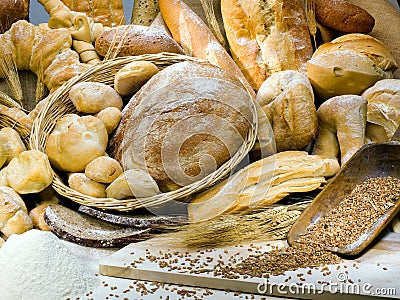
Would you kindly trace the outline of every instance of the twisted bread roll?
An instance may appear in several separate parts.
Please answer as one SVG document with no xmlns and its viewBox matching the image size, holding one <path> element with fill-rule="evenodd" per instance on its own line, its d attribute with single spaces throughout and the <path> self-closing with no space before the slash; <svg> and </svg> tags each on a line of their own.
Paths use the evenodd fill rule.
<svg viewBox="0 0 400 300">
<path fill-rule="evenodd" d="M 0 55 L 11 55 L 16 64 L 17 70 L 30 70 L 35 73 L 38 77 L 46 86 L 51 91 L 56 89 L 69 79 L 79 74 L 88 68 L 87 64 L 80 63 L 78 54 L 71 50 L 72 40 L 70 32 L 66 29 L 51 29 L 45 24 L 41 24 L 36 26 L 26 21 L 22 20 L 13 24 L 10 30 L 0 36 L 0 43 L 4 46 L 0 48 Z M 1 70 L 0 74 L 8 71 L 6 70 Z"/>
</svg>

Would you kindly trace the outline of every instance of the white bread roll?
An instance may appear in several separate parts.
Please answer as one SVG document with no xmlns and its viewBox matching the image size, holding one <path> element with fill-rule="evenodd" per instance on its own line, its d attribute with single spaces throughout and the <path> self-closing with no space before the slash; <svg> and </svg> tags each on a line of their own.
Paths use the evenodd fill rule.
<svg viewBox="0 0 400 300">
<path fill-rule="evenodd" d="M 132 95 L 154 75 L 159 72 L 157 66 L 150 62 L 146 61 L 135 61 L 126 65 L 119 70 L 115 76 L 114 81 L 114 88 L 120 95 L 125 96 Z"/>
<path fill-rule="evenodd" d="M 102 156 L 95 159 L 86 166 L 85 171 L 85 175 L 90 179 L 100 183 L 110 183 L 112 182 L 123 173 L 122 167 L 119 162 L 114 159 L 106 156 Z"/>
<path fill-rule="evenodd" d="M 126 171 L 122 174 L 107 187 L 106 191 L 107 197 L 117 199 L 123 199 L 132 197 L 139 198 L 144 198 L 153 196 L 160 193 L 160 191 L 157 184 L 154 180 L 149 174 L 142 170 L 136 170 L 132 169 Z"/>
<path fill-rule="evenodd" d="M 122 116 L 122 111 L 115 107 L 107 107 L 99 112 L 99 113 L 95 114 L 95 117 L 99 118 L 103 123 L 106 129 L 108 134 L 111 134 L 116 128 L 121 120 Z"/>
<path fill-rule="evenodd" d="M 7 178 L 7 169 L 6 167 L 0 170 L 0 186 L 9 186 Z"/>
<path fill-rule="evenodd" d="M 316 93 L 320 98 L 325 99 L 339 95 L 352 94 L 359 95 L 366 89 L 379 80 L 387 78 L 393 78 L 393 73 L 397 68 L 397 64 L 393 56 L 384 44 L 371 36 L 364 34 L 347 34 L 322 45 L 317 50 L 307 64 L 307 71 L 308 77 Z"/>
<path fill-rule="evenodd" d="M 78 111 L 86 113 L 97 113 L 104 109 L 108 107 L 115 107 L 121 110 L 123 105 L 122 99 L 120 96 L 112 87 L 102 83 L 96 82 L 80 82 L 72 87 L 69 92 L 70 99 Z"/>
<path fill-rule="evenodd" d="M 362 95 L 368 102 L 367 109 L 367 127 L 369 127 L 373 124 L 380 127 L 384 131 L 385 137 L 385 141 L 389 141 L 400 124 L 400 79 L 384 79 L 377 82 L 371 87 L 364 91 Z"/>
<path fill-rule="evenodd" d="M 5 127 L 0 130 L 0 144 L 2 144 L 5 149 L 6 157 L 5 165 L 6 164 L 7 165 L 13 158 L 18 156 L 23 151 L 27 150 L 18 133 L 18 132 L 10 127 Z"/>
<path fill-rule="evenodd" d="M 104 155 L 108 141 L 108 136 L 106 128 L 101 120 L 93 116 L 79 116 L 75 114 L 68 114 L 58 119 L 54 129 L 49 135 L 45 149 L 45 153 L 47 154 L 52 165 L 59 170 L 73 172 L 80 172 L 84 170 L 87 164 L 96 158 Z"/>
<path fill-rule="evenodd" d="M 52 183 L 53 173 L 47 155 L 37 150 L 28 150 L 21 153 L 16 157 L 12 159 L 7 168 L 7 181 L 12 188 L 20 194 L 37 193 L 43 190 Z"/>
<path fill-rule="evenodd" d="M 68 177 L 68 183 L 71 189 L 73 189 L 85 195 L 98 198 L 104 198 L 106 195 L 105 189 L 106 187 L 105 185 L 87 178 L 85 174 L 83 173 L 71 173 Z"/>
<path fill-rule="evenodd" d="M 50 205 L 52 204 L 48 203 L 45 203 L 47 204 L 42 204 L 36 207 L 29 212 L 29 217 L 31 218 L 33 226 L 38 229 L 45 231 L 51 231 L 50 228 L 45 221 L 44 216 L 46 208 Z"/>
<path fill-rule="evenodd" d="M 7 238 L 12 234 L 20 234 L 33 228 L 32 222 L 28 215 L 28 212 L 25 204 L 23 200 L 18 193 L 15 192 L 12 188 L 8 187 L 0 186 L 0 230 Z"/>
</svg>

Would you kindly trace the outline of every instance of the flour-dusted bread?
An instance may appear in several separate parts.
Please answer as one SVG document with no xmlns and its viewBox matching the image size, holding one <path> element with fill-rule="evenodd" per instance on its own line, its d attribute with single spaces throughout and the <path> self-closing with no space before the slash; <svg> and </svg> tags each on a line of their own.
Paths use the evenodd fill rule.
<svg viewBox="0 0 400 300">
<path fill-rule="evenodd" d="M 221 0 L 221 9 L 224 25 L 232 56 L 254 89 L 258 90 L 264 80 L 274 72 L 285 70 L 306 70 L 306 62 L 312 57 L 313 49 L 307 24 L 303 2 L 299 0 L 244 0 Z"/>
<path fill-rule="evenodd" d="M 48 156 L 52 165 L 57 169 L 62 171 L 77 172 L 83 171 L 88 163 L 94 159 L 105 154 L 105 150 L 108 142 L 108 136 L 106 128 L 101 120 L 93 116 L 79 116 L 75 114 L 67 114 L 60 118 L 57 122 L 54 129 L 49 135 L 47 143 L 45 148 L 45 152 Z"/>
<path fill-rule="evenodd" d="M 263 110 L 271 123 L 275 138 L 276 148 L 278 152 L 289 150 L 302 150 L 313 141 L 317 134 L 318 128 L 317 114 L 316 107 L 314 103 L 314 96 L 312 87 L 306 75 L 298 71 L 289 70 L 274 73 L 264 81 L 257 94 L 256 100 Z"/>
<path fill-rule="evenodd" d="M 99 198 L 104 198 L 106 195 L 105 190 L 106 186 L 103 184 L 92 180 L 88 178 L 85 174 L 86 173 L 71 173 L 68 177 L 68 183 L 71 189 L 88 196 Z"/>
<path fill-rule="evenodd" d="M 107 184 L 112 182 L 124 172 L 119 162 L 114 159 L 106 156 L 102 156 L 95 159 L 86 166 L 85 171 L 85 175 L 90 179 L 100 183 L 105 183 Z"/>
<path fill-rule="evenodd" d="M 241 83 L 234 77 L 224 70 L 209 63 L 191 62 L 187 61 L 169 66 L 152 77 L 135 95 L 123 111 L 123 118 L 111 141 L 112 149 L 112 156 L 120 162 L 125 170 L 134 169 L 145 170 L 161 185 L 173 182 L 181 186 L 197 181 L 209 174 L 234 155 L 237 150 L 242 144 L 249 130 L 253 115 L 251 111 L 252 99 Z"/>
<path fill-rule="evenodd" d="M 108 134 L 112 133 L 116 128 L 121 120 L 122 116 L 122 111 L 115 107 L 107 107 L 99 112 L 99 113 L 95 114 L 95 117 L 99 118 L 103 123 L 106 129 Z"/>
<path fill-rule="evenodd" d="M 104 109 L 108 107 L 115 107 L 121 110 L 123 105 L 122 99 L 120 96 L 112 87 L 100 82 L 80 82 L 75 85 L 71 88 L 69 92 L 69 96 L 72 102 L 78 111 L 86 113 L 97 113 Z"/>
<path fill-rule="evenodd" d="M 36 150 L 28 150 L 21 153 L 16 157 L 12 159 L 7 168 L 7 179 L 10 186 L 20 194 L 37 193 L 42 191 L 52 183 L 53 177 L 53 172 L 47 155 L 40 151 Z"/>
<path fill-rule="evenodd" d="M 32 229 L 32 222 L 28 215 L 28 211 L 24 202 L 20 195 L 11 188 L 10 187 L 0 186 L 0 231 L 8 238 L 11 234 L 20 234 L 28 230 Z"/>
<path fill-rule="evenodd" d="M 4 149 L 4 153 L 6 157 L 4 164 L 7 165 L 13 158 L 18 156 L 23 151 L 27 150 L 26 147 L 22 141 L 21 138 L 16 130 L 10 127 L 5 127 L 0 130 L 0 144 L 2 144 Z"/>
<path fill-rule="evenodd" d="M 353 94 L 360 95 L 363 91 L 371 86 L 379 80 L 387 78 L 393 78 L 393 73 L 397 68 L 397 62 L 387 46 L 380 41 L 366 34 L 346 34 L 320 46 L 307 63 L 307 71 L 308 77 L 316 93 L 320 98 L 325 99 L 340 95 Z"/>
<path fill-rule="evenodd" d="M 362 95 L 368 102 L 367 109 L 367 127 L 376 126 L 380 128 L 382 133 L 384 133 L 379 135 L 384 137 L 384 141 L 389 141 L 392 137 L 400 123 L 400 79 L 383 79 L 374 84 L 373 86 L 364 91 Z"/>
</svg>

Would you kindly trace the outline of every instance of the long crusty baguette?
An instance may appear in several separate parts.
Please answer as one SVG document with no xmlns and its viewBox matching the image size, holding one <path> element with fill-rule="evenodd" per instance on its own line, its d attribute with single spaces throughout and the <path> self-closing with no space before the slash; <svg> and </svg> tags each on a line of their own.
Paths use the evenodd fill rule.
<svg viewBox="0 0 400 300">
<path fill-rule="evenodd" d="M 221 10 L 227 37 L 233 57 L 254 89 L 258 90 L 265 79 L 273 73 L 284 70 L 295 70 L 304 71 L 307 60 L 311 58 L 313 50 L 302 0 L 278 0 L 274 1 L 256 0 L 221 0 Z"/>
<path fill-rule="evenodd" d="M 186 54 L 210 61 L 211 63 L 220 67 L 226 70 L 238 78 L 246 88 L 251 95 L 255 98 L 255 92 L 239 68 L 227 52 L 221 45 L 204 22 L 202 20 L 190 7 L 180 0 L 160 0 L 159 3 L 161 13 L 174 39 L 183 47 Z"/>
</svg>

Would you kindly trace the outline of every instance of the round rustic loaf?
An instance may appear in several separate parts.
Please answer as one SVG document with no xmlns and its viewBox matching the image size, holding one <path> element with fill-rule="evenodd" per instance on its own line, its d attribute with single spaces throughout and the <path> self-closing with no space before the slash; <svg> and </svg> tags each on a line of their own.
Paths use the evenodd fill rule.
<svg viewBox="0 0 400 300">
<path fill-rule="evenodd" d="M 163 185 L 176 184 L 181 187 L 197 181 L 211 173 L 233 156 L 244 140 L 249 130 L 253 116 L 251 112 L 252 99 L 240 81 L 224 70 L 211 64 L 187 61 L 169 66 L 152 77 L 135 95 L 123 110 L 123 118 L 111 141 L 111 155 L 119 161 L 125 170 L 134 169 L 146 170 L 156 181 L 162 190 Z"/>
</svg>

